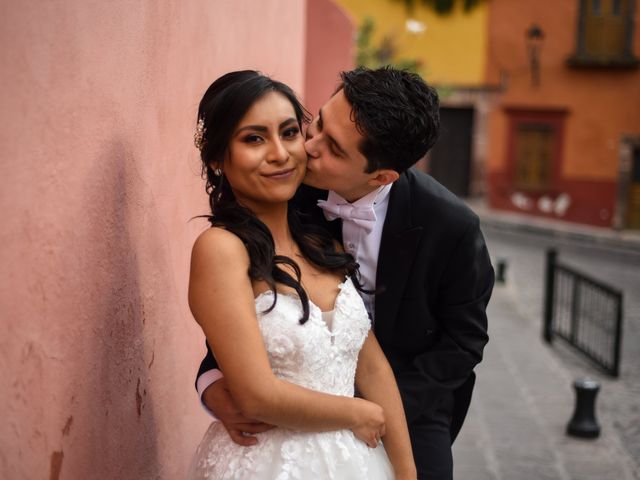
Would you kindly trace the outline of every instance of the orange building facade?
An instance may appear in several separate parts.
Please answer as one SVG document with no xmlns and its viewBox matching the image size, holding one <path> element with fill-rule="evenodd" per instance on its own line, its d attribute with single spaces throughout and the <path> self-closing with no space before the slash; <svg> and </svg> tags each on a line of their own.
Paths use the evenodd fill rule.
<svg viewBox="0 0 640 480">
<path fill-rule="evenodd" d="M 640 53 L 640 12 L 635 0 L 581 0 L 557 2 L 549 0 L 521 2 L 506 0 L 489 0 L 487 83 L 501 86 L 488 115 L 486 171 L 488 199 L 491 207 L 593 225 L 618 228 L 640 228 L 640 73 L 638 57 Z"/>
</svg>

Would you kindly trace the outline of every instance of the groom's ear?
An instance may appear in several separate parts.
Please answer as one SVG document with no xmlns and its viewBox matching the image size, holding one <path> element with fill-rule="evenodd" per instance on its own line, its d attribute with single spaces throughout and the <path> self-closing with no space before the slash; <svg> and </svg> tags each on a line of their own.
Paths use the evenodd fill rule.
<svg viewBox="0 0 640 480">
<path fill-rule="evenodd" d="M 368 184 L 376 187 L 390 184 L 394 182 L 399 178 L 399 174 L 397 171 L 390 169 L 381 169 L 373 172 L 373 177 L 369 179 Z"/>
</svg>

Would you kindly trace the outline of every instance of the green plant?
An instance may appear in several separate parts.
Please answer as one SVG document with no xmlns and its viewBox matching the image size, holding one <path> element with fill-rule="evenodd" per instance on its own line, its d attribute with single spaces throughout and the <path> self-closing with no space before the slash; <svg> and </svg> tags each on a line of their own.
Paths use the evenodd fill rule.
<svg viewBox="0 0 640 480">
<path fill-rule="evenodd" d="M 398 57 L 396 41 L 391 35 L 385 35 L 377 45 L 373 44 L 373 35 L 375 28 L 375 21 L 370 17 L 365 17 L 358 30 L 357 39 L 357 48 L 356 61 L 357 65 L 374 69 L 387 65 L 391 65 L 396 68 L 408 70 L 415 73 L 421 74 L 422 62 L 418 59 Z"/>
</svg>

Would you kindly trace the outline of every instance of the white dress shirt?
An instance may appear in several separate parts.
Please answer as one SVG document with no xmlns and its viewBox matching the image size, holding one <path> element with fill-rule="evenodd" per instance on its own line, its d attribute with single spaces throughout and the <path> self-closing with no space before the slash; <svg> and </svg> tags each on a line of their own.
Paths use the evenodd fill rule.
<svg viewBox="0 0 640 480">
<path fill-rule="evenodd" d="M 353 255 L 359 265 L 361 286 L 366 290 L 375 290 L 376 282 L 377 265 L 383 227 L 388 207 L 389 195 L 392 185 L 386 185 L 378 188 L 353 203 L 356 207 L 373 207 L 376 215 L 376 221 L 370 232 L 349 219 L 342 219 L 342 238 L 345 251 Z M 374 295 L 361 293 L 369 316 L 374 322 L 375 316 Z M 328 200 L 334 202 L 339 205 L 349 203 L 334 192 L 330 192 Z"/>
</svg>

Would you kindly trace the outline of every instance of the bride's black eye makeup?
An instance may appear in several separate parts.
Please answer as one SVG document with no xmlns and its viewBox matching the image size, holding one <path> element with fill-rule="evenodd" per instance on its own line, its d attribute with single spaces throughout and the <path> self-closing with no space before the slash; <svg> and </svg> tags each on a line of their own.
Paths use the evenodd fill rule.
<svg viewBox="0 0 640 480">
<path fill-rule="evenodd" d="M 243 137 L 242 141 L 245 143 L 257 143 L 261 141 L 262 139 L 263 138 L 255 134 L 251 134 L 244 137 Z"/>
<path fill-rule="evenodd" d="M 292 127 L 285 130 L 282 134 L 283 137 L 287 139 L 292 139 L 297 137 L 300 132 L 300 129 L 296 126 L 297 127 Z"/>
</svg>

